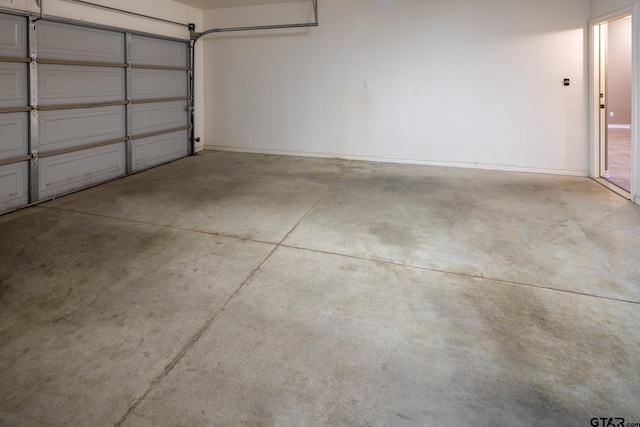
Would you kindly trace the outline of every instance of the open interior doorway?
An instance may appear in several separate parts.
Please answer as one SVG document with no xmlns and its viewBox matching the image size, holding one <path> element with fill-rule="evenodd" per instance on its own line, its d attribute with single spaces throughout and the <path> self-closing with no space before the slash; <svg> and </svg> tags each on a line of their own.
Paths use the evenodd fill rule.
<svg viewBox="0 0 640 427">
<path fill-rule="evenodd" d="M 594 27 L 594 46 L 596 51 L 597 71 L 598 76 L 596 80 L 599 109 L 598 120 L 598 152 L 596 178 L 603 184 L 627 198 L 631 198 L 633 172 L 632 174 L 633 112 L 633 18 L 631 12 L 599 23 Z"/>
</svg>

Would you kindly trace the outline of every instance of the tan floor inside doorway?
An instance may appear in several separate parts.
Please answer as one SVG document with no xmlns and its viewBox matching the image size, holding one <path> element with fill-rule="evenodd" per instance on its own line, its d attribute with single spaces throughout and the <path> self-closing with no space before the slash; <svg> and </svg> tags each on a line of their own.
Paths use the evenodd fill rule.
<svg viewBox="0 0 640 427">
<path fill-rule="evenodd" d="M 610 176 L 604 178 L 608 181 L 628 192 L 632 191 L 631 190 L 631 128 L 608 128 L 608 169 Z"/>
</svg>

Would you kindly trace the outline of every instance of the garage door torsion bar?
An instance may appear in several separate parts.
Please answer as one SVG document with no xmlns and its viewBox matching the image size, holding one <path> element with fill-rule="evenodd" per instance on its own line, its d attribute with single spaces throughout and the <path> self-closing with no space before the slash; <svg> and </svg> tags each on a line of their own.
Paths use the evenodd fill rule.
<svg viewBox="0 0 640 427">
<path fill-rule="evenodd" d="M 319 27 L 318 12 L 318 0 L 312 0 L 313 6 L 314 22 L 308 23 L 288 24 L 270 25 L 239 27 L 235 27 L 212 29 L 199 33 L 192 34 L 192 39 L 194 43 L 204 36 L 216 33 L 233 32 L 280 29 L 298 28 Z"/>
</svg>

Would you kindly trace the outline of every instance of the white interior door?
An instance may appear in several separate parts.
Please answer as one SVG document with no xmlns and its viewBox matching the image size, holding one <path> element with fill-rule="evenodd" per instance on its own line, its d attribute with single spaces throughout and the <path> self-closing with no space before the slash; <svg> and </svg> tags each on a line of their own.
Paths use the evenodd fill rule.
<svg viewBox="0 0 640 427">
<path fill-rule="evenodd" d="M 631 198 L 634 174 L 633 148 L 635 136 L 633 127 L 634 117 L 633 90 L 633 63 L 634 59 L 633 46 L 633 20 L 631 12 L 601 20 L 593 27 L 594 35 L 593 45 L 594 51 L 594 108 L 598 109 L 594 116 L 594 120 L 597 125 L 595 131 L 595 151 L 594 168 L 596 173 L 592 175 L 604 185 L 627 198 Z"/>
<path fill-rule="evenodd" d="M 604 170 L 601 176 L 610 183 L 627 193 L 631 193 L 632 173 L 632 109 L 632 25 L 631 14 L 601 24 L 601 91 L 604 108 L 601 109 L 602 147 L 602 163 Z"/>
</svg>

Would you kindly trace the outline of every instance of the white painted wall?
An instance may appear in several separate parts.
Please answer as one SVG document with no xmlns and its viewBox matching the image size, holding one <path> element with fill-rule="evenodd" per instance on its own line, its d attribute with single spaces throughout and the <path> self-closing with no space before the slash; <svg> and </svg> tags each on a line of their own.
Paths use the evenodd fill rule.
<svg viewBox="0 0 640 427">
<path fill-rule="evenodd" d="M 205 40 L 205 82 L 206 148 L 456 165 L 581 175 L 589 174 L 587 42 L 590 0 L 476 0 L 320 0 L 320 28 L 211 36 Z M 234 8 L 205 11 L 205 28 L 295 21 L 312 18 L 308 5 L 288 4 Z M 569 88 L 562 86 L 565 76 L 573 82 Z"/>
<path fill-rule="evenodd" d="M 59 17 L 98 24 L 184 39 L 189 39 L 189 33 L 187 29 L 179 26 L 119 13 L 62 0 L 43 0 L 44 10 L 44 15 Z M 195 23 L 199 30 L 203 30 L 203 14 L 202 10 L 180 4 L 170 0 L 91 0 L 91 2 L 173 21 L 187 23 Z M 204 63 L 200 60 L 197 65 L 196 74 L 196 137 L 202 138 L 204 131 L 204 114 L 203 87 Z M 0 0 L 0 8 L 39 13 L 40 9 L 36 0 Z M 204 53 L 200 45 L 196 53 L 201 60 Z M 199 149 L 203 148 L 201 141 Z"/>
<path fill-rule="evenodd" d="M 628 7 L 635 5 L 640 5 L 640 0 L 591 0 L 591 18 L 598 18 Z"/>
<path fill-rule="evenodd" d="M 591 0 L 591 18 L 598 19 L 630 7 L 636 7 L 636 15 L 640 9 L 640 0 Z M 634 114 L 633 118 L 634 122 L 634 128 L 637 128 L 640 121 L 640 75 L 637 70 L 640 70 L 640 36 L 637 29 L 640 16 L 635 16 L 633 34 L 635 45 L 634 77 L 635 93 L 633 104 Z M 632 185 L 632 198 L 638 204 L 640 204 L 640 146 L 640 140 L 639 135 L 635 131 L 634 140 L 635 144 L 633 156 L 633 164 L 634 182 Z"/>
</svg>

